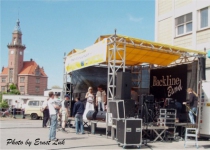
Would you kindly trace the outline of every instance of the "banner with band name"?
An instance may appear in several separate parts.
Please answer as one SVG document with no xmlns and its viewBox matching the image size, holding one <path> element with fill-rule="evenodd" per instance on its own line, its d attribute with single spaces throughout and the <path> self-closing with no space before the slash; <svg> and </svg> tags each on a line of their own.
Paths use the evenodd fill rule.
<svg viewBox="0 0 210 150">
<path fill-rule="evenodd" d="M 65 63 L 65 68 L 67 73 L 80 69 L 90 66 L 100 63 L 104 62 L 106 61 L 107 45 L 107 40 L 106 38 L 101 41 L 91 46 L 84 49 L 85 50 L 78 53 L 73 54 L 69 56 L 67 56 Z"/>
<path fill-rule="evenodd" d="M 186 97 L 187 91 L 186 92 L 187 86 L 187 65 L 181 65 L 177 66 L 168 68 L 158 69 L 151 70 L 150 77 L 150 93 L 154 95 L 154 97 L 158 99 L 165 98 L 171 98 L 175 99 L 180 102 L 186 101 Z"/>
</svg>

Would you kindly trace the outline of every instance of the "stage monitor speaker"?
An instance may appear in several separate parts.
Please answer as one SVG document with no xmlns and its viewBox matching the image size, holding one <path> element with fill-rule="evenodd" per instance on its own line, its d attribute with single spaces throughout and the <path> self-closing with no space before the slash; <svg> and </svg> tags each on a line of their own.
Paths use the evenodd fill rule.
<svg viewBox="0 0 210 150">
<path fill-rule="evenodd" d="M 109 110 L 111 114 L 112 112 L 112 118 L 119 119 L 125 118 L 125 113 L 124 100 L 111 100 L 113 101 L 109 101 Z"/>
<path fill-rule="evenodd" d="M 123 144 L 134 144 L 136 145 L 141 144 L 142 140 L 142 119 L 127 119 L 123 120 L 118 120 L 117 123 L 117 129 L 116 127 L 117 133 L 116 131 L 117 142 Z"/>
<path fill-rule="evenodd" d="M 106 111 L 98 111 L 96 115 L 96 120 L 105 121 L 106 119 Z"/>
<path fill-rule="evenodd" d="M 91 110 L 87 112 L 89 113 L 86 114 L 86 118 L 89 120 L 96 120 L 97 111 Z"/>
<path fill-rule="evenodd" d="M 127 72 L 119 72 L 117 73 L 116 88 L 116 99 L 131 99 L 131 81 L 132 83 L 131 78 L 131 73 Z"/>
<path fill-rule="evenodd" d="M 125 114 L 125 118 L 130 117 L 134 117 L 135 115 L 135 101 L 131 99 L 126 99 L 128 100 L 124 100 Z"/>
<path fill-rule="evenodd" d="M 202 80 L 206 80 L 206 58 L 202 57 L 199 57 L 200 73 L 200 76 Z"/>
</svg>

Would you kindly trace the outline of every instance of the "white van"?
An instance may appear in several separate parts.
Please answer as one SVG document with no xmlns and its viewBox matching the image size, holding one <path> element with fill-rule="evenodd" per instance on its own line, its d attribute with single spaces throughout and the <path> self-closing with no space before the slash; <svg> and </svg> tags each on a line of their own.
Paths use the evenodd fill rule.
<svg viewBox="0 0 210 150">
<path fill-rule="evenodd" d="M 28 100 L 26 104 L 25 111 L 25 115 L 30 115 L 32 120 L 38 119 L 43 117 L 43 112 L 41 112 L 42 105 L 44 101 L 45 100 Z"/>
</svg>

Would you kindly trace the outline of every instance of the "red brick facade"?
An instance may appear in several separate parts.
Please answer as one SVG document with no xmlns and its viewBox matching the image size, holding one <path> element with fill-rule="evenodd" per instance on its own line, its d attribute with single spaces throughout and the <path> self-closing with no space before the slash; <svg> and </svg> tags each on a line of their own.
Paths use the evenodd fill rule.
<svg viewBox="0 0 210 150">
<path fill-rule="evenodd" d="M 40 66 L 36 64 L 36 62 L 31 59 L 30 61 L 23 61 L 24 57 L 24 51 L 26 47 L 22 43 L 22 33 L 20 29 L 19 22 L 20 24 L 19 19 L 16 26 L 16 29 L 14 30 L 11 43 L 7 45 L 8 49 L 8 67 L 4 68 L 3 66 L 0 76 L 0 91 L 5 92 L 9 89 L 9 86 L 13 83 L 17 86 L 18 90 L 24 95 L 42 95 L 44 94 L 44 90 L 47 89 L 47 84 L 48 78 L 44 71 L 44 69 L 39 67 Z"/>
</svg>

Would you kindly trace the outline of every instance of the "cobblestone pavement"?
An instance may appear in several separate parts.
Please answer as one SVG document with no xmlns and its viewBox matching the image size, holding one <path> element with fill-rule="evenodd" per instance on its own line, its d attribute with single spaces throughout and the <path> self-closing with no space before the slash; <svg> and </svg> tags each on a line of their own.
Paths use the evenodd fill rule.
<svg viewBox="0 0 210 150">
<path fill-rule="evenodd" d="M 51 141 L 50 143 L 48 140 L 49 128 L 42 128 L 42 120 L 30 120 L 29 118 L 23 119 L 19 118 L 15 119 L 11 118 L 0 118 L 0 149 L 55 149 L 53 150 L 60 149 L 121 149 L 123 148 L 118 146 L 116 141 L 111 139 L 109 136 L 108 139 L 105 135 L 105 131 L 104 124 L 97 124 L 98 128 L 95 135 L 89 133 L 86 127 L 86 134 L 82 135 L 77 135 L 74 128 L 67 128 L 68 133 L 64 133 L 60 131 L 57 132 L 57 137 L 60 141 L 55 143 Z M 190 145 L 186 148 L 184 148 L 184 141 L 175 142 L 169 143 L 158 142 L 152 143 L 148 143 L 148 146 L 142 145 L 140 149 L 152 149 L 156 150 L 157 149 L 173 149 L 175 150 L 182 149 L 188 150 L 197 149 L 193 146 L 194 142 L 188 144 Z M 199 149 L 210 149 L 210 141 L 205 141 L 201 140 L 197 143 L 199 144 Z M 136 147 L 126 147 L 126 149 L 139 149 Z"/>
</svg>

